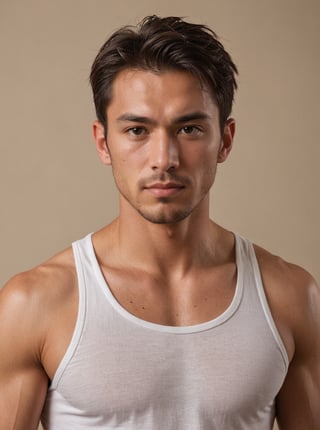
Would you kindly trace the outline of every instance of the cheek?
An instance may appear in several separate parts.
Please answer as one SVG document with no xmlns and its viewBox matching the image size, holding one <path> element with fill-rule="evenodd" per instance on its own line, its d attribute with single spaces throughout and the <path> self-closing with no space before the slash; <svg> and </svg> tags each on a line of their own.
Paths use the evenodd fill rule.
<svg viewBox="0 0 320 430">
<path fill-rule="evenodd" d="M 110 149 L 112 164 L 116 167 L 120 169 L 125 168 L 132 170 L 139 169 L 144 162 L 147 156 L 147 150 L 146 145 L 144 146 L 132 142 L 128 142 L 124 139 L 116 139 L 117 145 L 110 145 Z"/>
<path fill-rule="evenodd" d="M 118 185 L 124 187 L 131 187 L 137 182 L 139 175 L 141 171 L 141 165 L 137 156 L 135 155 L 124 151 L 118 152 L 113 153 L 112 162 L 111 166 L 112 168 L 114 178 Z"/>
<path fill-rule="evenodd" d="M 182 148 L 181 155 L 181 159 L 182 163 L 189 168 L 194 171 L 201 171 L 204 173 L 209 171 L 214 170 L 217 163 L 218 152 L 216 146 L 210 145 L 205 147 L 199 146 L 194 147 L 189 149 L 187 155 Z"/>
<path fill-rule="evenodd" d="M 197 157 L 197 154 L 194 154 L 194 157 L 192 161 L 193 165 L 192 167 L 193 171 L 197 172 L 197 180 L 198 184 L 201 189 L 206 191 L 210 188 L 214 181 L 216 173 L 217 167 L 217 159 L 218 155 L 216 149 L 211 149 L 213 150 L 208 150 L 201 154 L 201 157 Z"/>
</svg>

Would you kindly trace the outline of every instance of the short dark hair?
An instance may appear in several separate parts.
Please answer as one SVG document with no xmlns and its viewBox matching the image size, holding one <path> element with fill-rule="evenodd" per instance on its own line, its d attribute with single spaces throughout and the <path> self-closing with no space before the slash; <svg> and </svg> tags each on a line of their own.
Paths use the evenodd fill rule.
<svg viewBox="0 0 320 430">
<path fill-rule="evenodd" d="M 90 82 L 92 87 L 97 119 L 106 127 L 106 110 L 111 100 L 113 82 L 119 72 L 128 68 L 158 72 L 169 70 L 179 70 L 191 73 L 197 77 L 201 83 L 209 88 L 218 107 L 220 119 L 220 128 L 222 129 L 231 112 L 234 95 L 237 84 L 235 77 L 238 71 L 230 56 L 225 50 L 214 31 L 205 25 L 189 23 L 178 17 L 160 17 L 153 15 L 144 18 L 137 27 L 126 26 L 113 33 L 102 46 L 93 63 L 90 76 Z"/>
</svg>

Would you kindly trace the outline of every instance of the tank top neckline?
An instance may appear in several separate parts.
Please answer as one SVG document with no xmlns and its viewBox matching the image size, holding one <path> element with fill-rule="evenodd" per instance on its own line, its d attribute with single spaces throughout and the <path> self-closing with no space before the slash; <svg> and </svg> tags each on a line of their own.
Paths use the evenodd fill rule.
<svg viewBox="0 0 320 430">
<path fill-rule="evenodd" d="M 234 233 L 235 241 L 235 260 L 237 271 L 237 277 L 235 291 L 232 299 L 229 305 L 221 314 L 214 318 L 205 322 L 192 325 L 182 326 L 163 325 L 145 320 L 131 313 L 122 306 L 115 297 L 110 288 L 102 272 L 96 256 L 92 240 L 93 233 L 90 233 L 86 238 L 86 246 L 92 269 L 93 269 L 97 282 L 98 287 L 114 310 L 123 317 L 129 321 L 143 328 L 160 332 L 163 332 L 175 334 L 184 334 L 200 332 L 216 327 L 224 323 L 233 316 L 240 304 L 243 293 L 243 261 L 241 240 L 244 240 Z"/>
</svg>

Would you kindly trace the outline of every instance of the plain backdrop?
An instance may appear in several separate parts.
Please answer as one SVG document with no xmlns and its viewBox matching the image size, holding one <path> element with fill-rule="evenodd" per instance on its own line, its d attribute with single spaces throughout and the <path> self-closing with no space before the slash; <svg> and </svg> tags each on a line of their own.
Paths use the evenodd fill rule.
<svg viewBox="0 0 320 430">
<path fill-rule="evenodd" d="M 137 0 L 109 1 L 105 0 L 0 0 L 0 62 L 1 66 L 0 93 L 0 176 L 1 211 L 0 216 L 0 281 L 1 285 L 15 273 L 29 268 L 46 259 L 75 240 L 111 221 L 118 213 L 118 199 L 110 169 L 101 165 L 95 152 L 90 126 L 95 118 L 88 78 L 91 64 L 100 46 L 112 31 L 125 24 L 134 24 L 143 17 L 151 14 L 184 16 L 187 20 L 207 24 L 216 31 L 239 68 L 239 86 L 233 113 L 238 125 L 234 149 L 227 163 L 220 165 L 212 194 L 211 213 L 215 220 L 288 260 L 303 266 L 320 280 L 319 252 L 320 246 L 319 162 L 320 154 L 318 135 L 320 112 L 319 102 L 320 50 L 320 2 L 316 0 Z"/>
</svg>

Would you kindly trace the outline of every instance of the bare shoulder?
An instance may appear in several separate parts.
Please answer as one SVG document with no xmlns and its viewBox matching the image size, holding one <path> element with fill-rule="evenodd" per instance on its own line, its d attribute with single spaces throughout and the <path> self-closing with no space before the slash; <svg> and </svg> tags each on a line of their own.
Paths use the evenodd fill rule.
<svg viewBox="0 0 320 430">
<path fill-rule="evenodd" d="M 309 301 L 313 294 L 318 295 L 319 293 L 319 288 L 315 280 L 310 273 L 300 266 L 288 262 L 278 256 L 272 254 L 259 246 L 255 245 L 255 251 L 262 275 L 267 282 L 265 286 L 268 290 L 276 290 L 279 294 L 283 293 L 288 300 L 301 300 L 301 299 Z"/>
<path fill-rule="evenodd" d="M 300 266 L 286 261 L 282 258 L 273 254 L 258 246 L 254 245 L 256 256 L 263 276 L 274 282 L 271 283 L 281 289 L 292 290 L 290 296 L 302 295 L 303 296 L 309 292 L 318 289 L 316 282 L 310 273 Z"/>
<path fill-rule="evenodd" d="M 15 275 L 0 291 L 0 414 L 4 428 L 24 429 L 27 421 L 29 429 L 37 429 L 41 412 L 45 400 L 49 379 L 51 379 L 60 358 L 71 335 L 77 309 L 77 294 L 75 270 L 73 261 L 72 250 L 68 249 L 45 263 L 27 272 Z"/>
<path fill-rule="evenodd" d="M 11 333 L 11 337 L 15 333 L 19 333 L 20 343 L 27 344 L 31 347 L 37 348 L 37 344 L 44 339 L 55 311 L 59 307 L 70 298 L 75 295 L 76 276 L 74 266 L 72 250 L 69 248 L 42 264 L 29 271 L 21 273 L 13 277 L 0 291 L 0 333 Z"/>
<path fill-rule="evenodd" d="M 72 250 L 68 248 L 47 261 L 28 271 L 17 274 L 0 290 L 0 297 L 1 303 L 5 302 L 7 305 L 18 306 L 27 304 L 32 307 L 41 301 L 45 304 L 45 301 L 58 299 L 60 295 L 67 291 L 68 287 L 75 278 L 75 269 Z"/>
<path fill-rule="evenodd" d="M 278 256 L 274 255 L 260 247 L 255 245 L 254 247 L 260 269 L 265 290 L 273 316 L 283 337 L 289 353 L 289 357 L 293 355 L 293 351 L 297 354 L 300 350 L 305 351 L 313 345 L 315 340 L 313 336 L 319 337 L 320 321 L 320 290 L 318 285 L 313 276 L 300 266 L 290 263 Z"/>
</svg>

